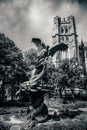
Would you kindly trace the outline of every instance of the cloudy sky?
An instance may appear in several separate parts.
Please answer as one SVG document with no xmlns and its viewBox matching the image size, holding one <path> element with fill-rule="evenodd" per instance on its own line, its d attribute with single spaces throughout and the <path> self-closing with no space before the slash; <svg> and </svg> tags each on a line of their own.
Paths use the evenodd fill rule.
<svg viewBox="0 0 87 130">
<path fill-rule="evenodd" d="M 84 41 L 87 41 L 87 0 L 0 0 L 0 32 L 3 33 L 15 42 L 18 47 L 23 51 L 25 51 L 32 47 L 36 47 L 31 43 L 31 38 L 34 37 L 38 37 L 48 44 L 52 45 L 52 32 L 53 22 L 53 18 L 57 15 L 61 17 L 66 17 L 70 15 L 74 15 L 76 20 L 77 32 L 79 36 L 78 39 L 80 40 L 82 37 Z"/>
</svg>

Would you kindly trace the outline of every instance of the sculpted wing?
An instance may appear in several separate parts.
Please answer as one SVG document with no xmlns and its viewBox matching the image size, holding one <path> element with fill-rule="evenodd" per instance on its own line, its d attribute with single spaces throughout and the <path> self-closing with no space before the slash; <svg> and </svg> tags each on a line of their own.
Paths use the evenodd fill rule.
<svg viewBox="0 0 87 130">
<path fill-rule="evenodd" d="M 37 47 L 38 48 L 46 49 L 46 45 L 45 44 L 41 39 L 37 38 L 32 38 L 32 39 L 31 43 L 32 41 Z"/>
<path fill-rule="evenodd" d="M 68 46 L 66 44 L 62 43 L 58 44 L 55 44 L 51 47 L 49 51 L 49 55 L 53 56 L 57 51 L 62 51 L 67 50 Z"/>
<path fill-rule="evenodd" d="M 58 44 L 59 43 L 55 44 L 51 47 L 50 47 L 49 51 L 49 55 L 52 56 L 58 51 L 62 51 L 67 50 L 68 47 L 67 44 L 62 43 Z M 39 50 L 43 49 L 46 49 L 47 47 L 43 41 L 41 39 L 37 38 L 32 38 L 32 42 L 39 48 L 41 49 Z"/>
</svg>

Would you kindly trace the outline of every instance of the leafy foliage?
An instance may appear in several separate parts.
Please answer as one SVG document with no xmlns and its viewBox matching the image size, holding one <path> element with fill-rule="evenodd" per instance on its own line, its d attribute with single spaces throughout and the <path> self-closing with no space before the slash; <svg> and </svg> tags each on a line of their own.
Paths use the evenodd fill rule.
<svg viewBox="0 0 87 130">
<path fill-rule="evenodd" d="M 51 63 L 52 64 L 47 64 L 47 73 L 46 77 L 48 78 L 47 86 L 49 86 L 51 92 L 51 90 L 56 90 L 58 88 L 60 95 L 61 98 L 63 93 L 66 89 L 69 89 L 70 90 L 72 95 L 74 95 L 74 89 L 77 88 L 84 88 L 84 84 L 86 81 L 86 79 L 84 78 L 82 78 L 83 72 L 82 67 L 79 62 L 76 58 L 71 58 L 70 60 L 68 59 L 61 61 L 58 67 L 56 69 L 55 66 Z"/>
<path fill-rule="evenodd" d="M 61 92 L 67 88 L 69 88 L 72 92 L 73 93 L 75 87 L 78 87 L 79 88 L 83 86 L 81 85 L 83 81 L 81 80 L 81 76 L 83 73 L 82 68 L 77 59 L 75 58 L 73 58 L 69 60 L 68 59 L 63 61 L 64 62 L 61 62 L 59 67 L 56 71 L 56 76 L 55 81 L 56 81 L 60 91 L 60 95 L 61 94 L 63 93 Z"/>
<path fill-rule="evenodd" d="M 36 65 L 35 64 L 37 61 L 37 56 L 38 58 L 37 51 L 34 49 L 29 49 L 26 53 L 25 51 L 24 58 L 25 56 L 25 60 L 28 65 L 28 66 L 32 65 Z"/>
<path fill-rule="evenodd" d="M 6 86 L 10 85 L 11 87 L 12 95 L 12 99 L 13 97 L 14 87 L 16 83 L 17 85 L 21 82 L 25 81 L 27 79 L 26 75 L 27 67 L 26 69 L 26 64 L 24 63 L 22 54 L 21 50 L 19 50 L 18 46 L 17 48 L 14 42 L 8 38 L 3 34 L 0 33 L 0 79 L 2 82 L 2 87 L 1 85 L 2 91 L 2 99 L 3 101 L 4 90 Z"/>
</svg>

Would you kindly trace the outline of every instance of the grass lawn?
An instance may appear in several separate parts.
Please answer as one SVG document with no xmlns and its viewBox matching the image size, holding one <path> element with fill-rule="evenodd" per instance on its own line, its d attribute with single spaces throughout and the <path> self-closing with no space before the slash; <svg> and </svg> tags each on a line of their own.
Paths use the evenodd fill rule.
<svg viewBox="0 0 87 130">
<path fill-rule="evenodd" d="M 25 119 L 25 123 L 21 123 L 17 125 L 20 125 L 21 126 L 21 130 L 25 130 L 25 127 L 27 127 L 27 129 L 32 130 L 87 130 L 87 102 L 85 101 L 77 101 L 73 102 L 67 101 L 65 104 L 64 101 L 61 99 L 62 100 L 58 99 L 45 99 L 45 101 L 49 109 L 49 114 L 51 114 L 51 118 L 47 121 L 43 123 L 37 123 L 32 126 L 34 127 L 30 127 L 29 125 L 29 121 L 27 120 L 26 122 L 27 113 L 26 115 L 27 107 L 20 107 L 22 108 L 16 107 L 4 108 L 0 108 L 0 130 L 10 130 L 10 127 L 17 124 L 14 123 L 12 124 L 13 123 L 8 123 L 5 121 L 10 119 L 8 118 L 14 115 L 17 117 L 17 115 L 19 120 L 21 116 L 22 118 L 23 116 L 23 122 Z M 56 116 L 55 114 L 56 112 Z"/>
</svg>

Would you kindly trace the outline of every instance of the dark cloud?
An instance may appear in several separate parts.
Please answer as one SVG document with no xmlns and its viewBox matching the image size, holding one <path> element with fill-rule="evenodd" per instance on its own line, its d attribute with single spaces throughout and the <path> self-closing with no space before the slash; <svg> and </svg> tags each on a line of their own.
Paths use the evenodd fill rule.
<svg viewBox="0 0 87 130">
<path fill-rule="evenodd" d="M 66 0 L 69 2 L 73 2 L 71 3 L 78 2 L 79 4 L 83 3 L 86 3 L 87 1 L 87 0 Z"/>
<path fill-rule="evenodd" d="M 50 1 L 54 4 L 52 5 L 59 6 L 62 2 L 62 0 L 48 0 Z M 64 1 L 65 0 L 63 0 L 63 1 Z"/>
<path fill-rule="evenodd" d="M 33 44 L 31 44 L 31 38 L 34 37 L 40 37 L 44 41 L 47 43 L 51 44 L 52 40 L 52 33 L 53 21 L 53 17 L 55 17 L 57 15 L 61 17 L 67 17 L 72 14 L 73 15 L 74 15 L 76 19 L 78 35 L 83 37 L 83 39 L 86 39 L 86 31 L 84 35 L 84 30 L 87 30 L 87 26 L 86 28 L 87 22 L 87 18 L 86 14 L 87 8 L 86 0 L 0 0 L 0 32 L 1 32 L 5 33 L 8 37 L 15 41 L 18 47 L 19 47 L 23 50 L 27 50 L 29 48 L 33 46 Z"/>
<path fill-rule="evenodd" d="M 78 0 L 79 4 L 83 3 L 87 3 L 87 0 Z"/>
<path fill-rule="evenodd" d="M 57 9 L 58 10 L 59 7 L 59 10 L 63 3 L 67 4 L 66 3 L 68 4 L 71 3 L 72 5 L 75 4 L 80 5 L 84 8 L 85 6 L 87 9 L 87 0 L 47 0 L 50 4 L 51 2 L 51 8 L 54 13 Z M 44 0 L 44 1 L 45 1 L 46 0 Z M 73 12 L 73 11 L 72 10 L 72 12 Z"/>
<path fill-rule="evenodd" d="M 0 0 L 1 3 L 4 3 L 14 1 L 12 0 Z"/>
<path fill-rule="evenodd" d="M 0 2 L 4 2 L 3 1 L 3 0 L 1 0 L 0 1 Z M 7 1 L 5 0 L 4 0 L 4 1 Z"/>
</svg>

